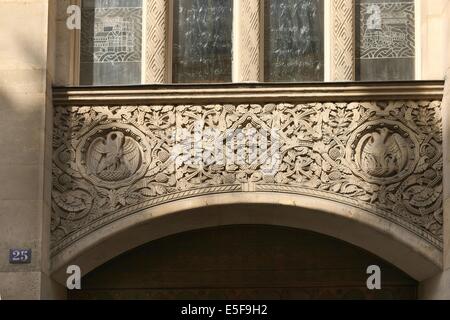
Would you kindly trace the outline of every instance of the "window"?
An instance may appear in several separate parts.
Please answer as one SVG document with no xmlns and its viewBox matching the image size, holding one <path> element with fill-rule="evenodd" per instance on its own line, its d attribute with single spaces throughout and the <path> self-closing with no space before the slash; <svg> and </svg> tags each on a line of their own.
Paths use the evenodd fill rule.
<svg viewBox="0 0 450 320">
<path fill-rule="evenodd" d="M 356 11 L 356 80 L 411 80 L 415 78 L 415 22 L 414 17 L 415 13 L 414 0 L 357 0 Z"/>
<path fill-rule="evenodd" d="M 236 72 L 235 79 L 245 81 L 260 81 L 262 77 L 267 82 L 302 82 L 366 80 L 370 81 L 415 80 L 416 56 L 415 14 L 415 0 L 261 0 L 248 6 L 236 6 L 240 0 L 169 0 L 137 0 L 82 0 L 82 28 L 80 34 L 80 83 L 86 85 L 112 85 L 149 83 L 165 83 L 170 80 L 174 83 L 220 83 L 232 81 L 232 69 Z M 239 72 L 253 70 L 252 76 L 240 77 Z M 235 45 L 235 62 L 231 57 Z M 233 38 L 233 24 L 237 27 Z M 233 16 L 233 4 L 237 10 Z M 341 70 L 348 71 L 343 76 Z"/>
<path fill-rule="evenodd" d="M 173 82 L 184 83 L 231 82 L 232 58 L 232 0 L 174 0 L 174 32 L 173 55 Z"/>
<path fill-rule="evenodd" d="M 324 77 L 324 5 L 323 0 L 265 0 L 265 7 L 265 81 L 296 81 L 300 82 L 305 81 L 323 81 Z"/>
<path fill-rule="evenodd" d="M 142 32 L 142 0 L 85 0 L 82 4 L 82 21 L 80 51 L 80 83 L 88 85 L 105 85 L 136 84 L 141 82 Z"/>
</svg>

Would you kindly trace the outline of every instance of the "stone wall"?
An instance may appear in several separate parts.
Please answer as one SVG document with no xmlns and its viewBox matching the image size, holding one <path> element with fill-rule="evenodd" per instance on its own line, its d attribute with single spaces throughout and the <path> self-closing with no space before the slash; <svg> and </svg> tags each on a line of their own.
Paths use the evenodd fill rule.
<svg viewBox="0 0 450 320">
<path fill-rule="evenodd" d="M 0 2 L 0 38 L 2 42 L 0 58 L 0 151 L 0 294 L 3 299 L 18 298 L 39 299 L 65 295 L 50 279 L 50 258 L 49 260 L 52 163 L 52 138 L 53 111 L 51 91 L 52 84 L 77 84 L 76 51 L 77 34 L 65 30 L 66 6 L 70 3 L 79 3 L 78 0 L 15 0 Z M 424 79 L 441 79 L 446 66 L 450 66 L 449 34 L 450 6 L 448 0 L 422 0 L 422 74 Z M 405 217 L 400 218 L 429 237 L 428 242 L 434 243 L 431 248 L 438 248 L 443 239 L 445 253 L 444 266 L 448 269 L 448 235 L 441 236 L 442 225 L 437 229 L 441 216 L 438 209 L 425 215 L 431 219 L 431 225 L 426 223 L 407 210 Z M 34 251 L 32 263 L 28 265 L 11 265 L 8 260 L 9 248 L 30 248 Z M 444 281 L 439 282 L 445 274 L 429 281 L 430 286 L 423 286 L 423 297 L 447 297 L 450 290 Z M 431 102 L 435 97 L 426 103 L 405 95 L 402 100 L 415 100 L 408 108 L 425 110 L 437 109 L 437 104 Z M 422 139 L 422 133 L 401 122 L 396 130 L 409 135 L 412 129 L 414 143 Z M 334 113 L 342 109 L 334 97 L 342 97 L 342 92 L 323 100 L 336 108 Z M 272 101 L 257 101 L 261 108 L 271 103 L 279 103 L 285 100 L 272 96 Z M 185 105 L 187 100 L 181 99 L 163 102 L 168 105 Z M 108 101 L 102 111 L 115 113 L 114 104 Z M 235 108 L 241 104 L 252 104 L 242 100 L 229 102 Z M 399 99 L 400 93 L 396 92 L 385 100 Z M 430 199 L 442 196 L 432 185 L 434 192 Z M 372 205 L 365 194 L 359 201 Z M 363 174 L 358 175 L 350 168 L 351 175 L 361 178 L 367 177 Z M 416 170 L 421 159 L 412 157 Z M 83 110 L 84 103 L 71 106 Z M 162 188 L 155 188 L 150 194 L 161 192 Z M 217 102 L 223 109 L 226 104 L 224 100 Z M 332 172 L 323 169 L 329 178 Z M 140 105 L 152 105 L 150 100 Z M 312 101 L 303 101 L 296 104 L 307 104 Z M 444 126 L 449 121 L 444 114 Z M 286 91 L 283 96 L 289 96 L 292 92 Z M 444 172 L 448 161 L 444 158 Z M 205 100 L 198 105 L 205 105 L 209 102 Z M 444 139 L 449 135 L 444 128 Z M 417 155 L 415 146 L 412 154 Z M 377 106 L 369 101 L 369 106 Z M 352 101 L 364 101 L 359 98 Z M 440 284 L 437 290 L 436 280 Z M 369 133 L 363 130 L 362 135 Z"/>
<path fill-rule="evenodd" d="M 0 294 L 3 299 L 35 299 L 51 297 L 55 288 L 49 278 L 49 241 L 51 165 L 48 161 L 51 154 L 51 138 L 52 114 L 51 83 L 54 69 L 50 62 L 54 51 L 50 30 L 55 29 L 48 18 L 54 15 L 54 1 L 37 0 L 0 2 L 0 39 L 2 43 L 0 54 L 0 148 L 1 152 L 0 161 Z M 13 265 L 9 263 L 9 248 L 32 248 L 32 264 L 22 265 Z"/>
<path fill-rule="evenodd" d="M 446 67 L 450 66 L 449 41 L 450 43 L 450 28 L 449 24 L 450 18 L 450 0 L 419 0 L 417 3 L 419 4 L 421 13 L 420 17 L 421 35 L 421 48 L 420 52 L 421 56 L 421 78 L 425 80 L 432 79 L 443 79 L 446 71 Z"/>
</svg>

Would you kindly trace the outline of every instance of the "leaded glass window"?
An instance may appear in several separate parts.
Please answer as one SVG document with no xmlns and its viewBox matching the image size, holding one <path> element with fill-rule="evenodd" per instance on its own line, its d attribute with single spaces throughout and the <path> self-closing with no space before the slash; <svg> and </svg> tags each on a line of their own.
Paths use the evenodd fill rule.
<svg viewBox="0 0 450 320">
<path fill-rule="evenodd" d="M 411 80 L 415 78 L 415 22 L 414 17 L 415 11 L 414 4 L 414 0 L 357 0 L 356 11 L 356 80 Z"/>
<path fill-rule="evenodd" d="M 83 0 L 82 5 L 82 20 L 80 54 L 80 83 L 91 85 L 105 85 L 136 84 L 141 82 L 142 32 L 142 0 Z"/>
<path fill-rule="evenodd" d="M 180 83 L 188 83 L 231 82 L 232 58 L 232 0 L 174 0 L 174 26 L 173 59 L 173 82 Z"/>
<path fill-rule="evenodd" d="M 265 81 L 322 81 L 324 77 L 324 0 L 265 0 Z"/>
</svg>

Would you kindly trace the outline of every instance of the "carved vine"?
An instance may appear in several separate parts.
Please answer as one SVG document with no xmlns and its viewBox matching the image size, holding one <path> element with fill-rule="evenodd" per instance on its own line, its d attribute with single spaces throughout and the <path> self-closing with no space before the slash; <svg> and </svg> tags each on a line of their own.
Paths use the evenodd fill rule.
<svg viewBox="0 0 450 320">
<path fill-rule="evenodd" d="M 295 193 L 331 199 L 364 209 L 403 226 L 439 248 L 442 242 L 442 149 L 440 101 L 391 101 L 340 103 L 280 104 L 121 106 L 88 106 L 56 107 L 54 121 L 53 155 L 52 232 L 52 251 L 56 253 L 86 234 L 121 217 L 162 203 L 203 194 L 253 191 Z M 270 130 L 276 127 L 280 140 L 278 169 L 271 174 L 261 174 L 262 164 L 209 163 L 200 167 L 177 161 L 171 156 L 176 142 L 173 138 L 174 128 L 181 128 L 190 133 L 200 121 L 205 128 L 212 128 L 219 132 L 247 128 Z"/>
</svg>

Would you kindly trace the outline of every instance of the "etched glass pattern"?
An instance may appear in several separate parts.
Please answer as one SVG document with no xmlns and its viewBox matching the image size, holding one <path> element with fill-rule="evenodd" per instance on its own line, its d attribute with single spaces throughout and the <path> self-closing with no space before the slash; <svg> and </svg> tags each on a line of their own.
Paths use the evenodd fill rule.
<svg viewBox="0 0 450 320">
<path fill-rule="evenodd" d="M 265 80 L 276 82 L 289 82 L 322 81 L 324 77 L 324 44 L 323 37 L 324 33 L 323 12 L 323 0 L 265 0 Z"/>
<path fill-rule="evenodd" d="M 358 0 L 356 8 L 356 72 L 357 80 L 409 80 L 414 79 L 415 51 L 415 39 L 414 0 Z"/>
<path fill-rule="evenodd" d="M 173 82 L 180 83 L 194 83 L 227 82 L 231 82 L 232 36 L 232 0 L 174 0 L 174 32 L 173 55 Z"/>
<path fill-rule="evenodd" d="M 119 84 L 136 84 L 141 82 L 142 32 L 142 0 L 92 0 L 83 2 L 81 38 L 80 73 L 80 84 L 106 85 Z"/>
</svg>

